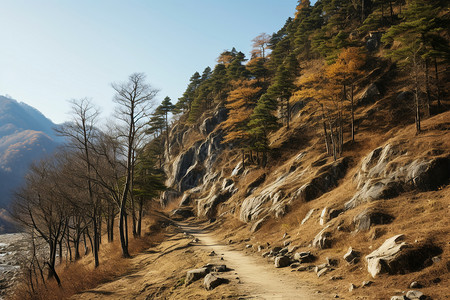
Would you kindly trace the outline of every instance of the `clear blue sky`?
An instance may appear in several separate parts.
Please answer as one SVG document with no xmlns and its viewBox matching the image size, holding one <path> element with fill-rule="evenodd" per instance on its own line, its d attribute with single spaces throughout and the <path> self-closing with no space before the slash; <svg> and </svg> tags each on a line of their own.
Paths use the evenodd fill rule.
<svg viewBox="0 0 450 300">
<path fill-rule="evenodd" d="M 175 102 L 182 95 L 192 74 L 196 71 L 202 72 L 207 65 L 213 67 L 220 52 L 234 47 L 249 56 L 252 38 L 263 32 L 271 34 L 283 26 L 287 18 L 294 15 L 297 0 L 164 0 L 0 0 L 0 95 L 6 95 L 35 107 L 57 124 L 69 119 L 67 113 L 70 109 L 67 100 L 88 97 L 101 108 L 104 117 L 108 116 L 113 108 L 111 83 L 125 81 L 132 72 L 144 72 L 152 86 L 160 90 L 158 97 L 159 102 L 167 95 Z"/>
</svg>

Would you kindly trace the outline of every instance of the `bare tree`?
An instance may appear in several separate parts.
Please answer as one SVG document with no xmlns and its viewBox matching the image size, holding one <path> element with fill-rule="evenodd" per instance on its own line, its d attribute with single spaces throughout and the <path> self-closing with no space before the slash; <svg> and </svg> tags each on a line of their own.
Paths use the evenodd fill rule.
<svg viewBox="0 0 450 300">
<path fill-rule="evenodd" d="M 85 98 L 78 100 L 72 100 L 72 121 L 66 124 L 61 128 L 57 130 L 59 134 L 69 139 L 68 147 L 73 149 L 83 163 L 85 168 L 83 176 L 87 184 L 88 198 L 88 203 L 90 212 L 89 216 L 92 221 L 94 242 L 93 246 L 94 262 L 96 268 L 99 264 L 99 243 L 101 234 L 100 229 L 100 208 L 101 201 L 94 195 L 93 178 L 93 164 L 91 158 L 92 146 L 98 134 L 96 123 L 99 113 L 98 109 L 93 105 L 89 99 Z"/>
<path fill-rule="evenodd" d="M 145 74 L 141 73 L 135 73 L 130 75 L 127 82 L 119 83 L 113 83 L 112 86 L 116 93 L 114 99 L 117 104 L 116 116 L 122 124 L 123 132 L 121 136 L 121 142 L 124 148 L 124 152 L 126 159 L 126 167 L 125 182 L 122 189 L 120 201 L 119 224 L 119 231 L 123 257 L 130 257 L 128 250 L 128 241 L 126 220 L 127 216 L 127 203 L 128 195 L 132 192 L 133 176 L 133 172 L 136 154 L 137 144 L 139 142 L 141 133 L 145 131 L 149 113 L 154 104 L 153 100 L 158 91 L 145 82 L 146 78 Z"/>
</svg>

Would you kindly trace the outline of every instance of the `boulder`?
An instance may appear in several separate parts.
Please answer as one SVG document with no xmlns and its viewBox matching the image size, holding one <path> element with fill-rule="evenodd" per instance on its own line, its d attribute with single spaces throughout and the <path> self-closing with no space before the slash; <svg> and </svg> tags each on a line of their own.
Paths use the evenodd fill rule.
<svg viewBox="0 0 450 300">
<path fill-rule="evenodd" d="M 275 259 L 275 267 L 277 268 L 281 268 L 289 266 L 291 262 L 291 260 L 288 256 L 284 256 L 284 255 L 282 256 L 277 256 Z"/>
<path fill-rule="evenodd" d="M 206 275 L 203 282 L 203 286 L 204 286 L 206 290 L 211 290 L 218 286 L 227 282 L 227 280 L 223 278 L 219 277 L 218 277 L 215 275 L 210 273 Z"/>
<path fill-rule="evenodd" d="M 358 262 L 359 260 L 360 253 L 352 249 L 354 248 L 350 247 L 346 253 L 345 253 L 343 257 L 345 261 L 346 261 L 350 264 L 353 264 Z"/>
<path fill-rule="evenodd" d="M 400 234 L 388 239 L 377 249 L 365 257 L 368 265 L 368 270 L 371 275 L 375 278 L 378 274 L 385 273 L 395 274 L 398 270 L 398 260 L 401 255 L 402 250 L 409 247 L 405 242 L 400 242 L 404 239 L 404 235 Z"/>
<path fill-rule="evenodd" d="M 265 180 L 266 179 L 266 175 L 267 174 L 263 173 L 252 182 L 248 185 L 246 194 L 248 195 L 251 194 L 251 191 L 256 188 L 260 186 Z"/>
<path fill-rule="evenodd" d="M 307 263 L 312 262 L 315 260 L 315 256 L 311 254 L 311 252 L 307 251 L 309 252 L 298 252 L 294 254 L 294 260 L 296 260 L 300 262 L 301 263 Z"/>
<path fill-rule="evenodd" d="M 328 209 L 326 206 L 322 211 L 320 216 L 319 223 L 322 227 L 328 220 Z"/>
<path fill-rule="evenodd" d="M 355 225 L 357 231 L 366 231 L 370 229 L 374 225 L 378 225 L 387 224 L 391 223 L 394 219 L 394 217 L 388 214 L 376 209 L 372 208 L 365 209 L 355 217 L 353 221 Z"/>
<path fill-rule="evenodd" d="M 407 292 L 406 295 L 407 298 L 413 300 L 420 299 L 418 300 L 426 299 L 426 296 L 420 291 L 415 290 L 411 290 Z"/>
<path fill-rule="evenodd" d="M 219 192 L 221 193 L 215 194 L 212 189 L 212 193 L 210 193 L 206 198 L 198 200 L 198 208 L 197 208 L 199 217 L 200 216 L 205 216 L 209 218 L 214 218 L 217 212 L 217 209 L 216 209 L 219 204 L 228 200 L 232 195 L 232 193 L 227 191 Z"/>
<path fill-rule="evenodd" d="M 226 265 L 222 264 L 213 264 L 209 263 L 204 266 L 204 267 L 208 269 L 210 273 L 211 272 L 224 272 L 228 271 L 228 269 Z"/>
<path fill-rule="evenodd" d="M 185 284 L 185 285 L 189 285 L 191 283 L 200 279 L 204 277 L 209 273 L 209 269 L 207 268 L 201 268 L 197 269 L 189 270 L 186 275 Z"/>
<path fill-rule="evenodd" d="M 411 300 L 406 297 L 407 296 L 402 295 L 400 296 L 393 296 L 392 295 L 391 300 Z"/>
<path fill-rule="evenodd" d="M 331 248 L 332 241 L 331 240 L 331 232 L 328 231 L 329 226 L 327 226 L 318 233 L 315 237 L 312 242 L 312 246 L 316 248 L 323 249 Z"/>
</svg>

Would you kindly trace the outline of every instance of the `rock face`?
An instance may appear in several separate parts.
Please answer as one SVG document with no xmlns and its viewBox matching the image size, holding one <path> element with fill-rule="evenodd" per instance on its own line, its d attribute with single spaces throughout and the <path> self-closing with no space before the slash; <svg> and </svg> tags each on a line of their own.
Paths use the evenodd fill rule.
<svg viewBox="0 0 450 300">
<path fill-rule="evenodd" d="M 273 214 L 276 217 L 284 215 L 287 211 L 289 205 L 294 201 L 310 201 L 320 196 L 337 186 L 339 179 L 345 175 L 347 167 L 347 159 L 343 158 L 336 161 L 324 165 L 317 170 L 313 168 L 295 169 L 294 171 L 282 174 L 275 180 L 265 184 L 263 189 L 256 195 L 252 194 L 245 198 L 241 206 L 240 215 L 240 219 L 245 222 L 255 221 L 261 218 L 261 215 Z M 313 176 L 309 181 L 303 183 L 296 192 L 286 195 L 283 190 L 283 186 L 294 183 L 299 184 L 308 172 L 312 172 Z M 298 160 L 301 160 L 305 153 L 301 153 L 298 157 Z M 314 173 L 312 170 L 316 170 Z"/>
<path fill-rule="evenodd" d="M 359 170 L 354 177 L 358 191 L 345 205 L 345 209 L 351 209 L 356 207 L 361 204 L 380 199 L 386 199 L 394 197 L 398 195 L 405 190 L 414 188 L 421 190 L 430 190 L 435 189 L 449 181 L 450 175 L 450 156 L 444 156 L 413 158 L 409 157 L 402 147 L 401 142 L 393 144 L 387 144 L 372 151 L 368 156 L 363 159 Z"/>
</svg>

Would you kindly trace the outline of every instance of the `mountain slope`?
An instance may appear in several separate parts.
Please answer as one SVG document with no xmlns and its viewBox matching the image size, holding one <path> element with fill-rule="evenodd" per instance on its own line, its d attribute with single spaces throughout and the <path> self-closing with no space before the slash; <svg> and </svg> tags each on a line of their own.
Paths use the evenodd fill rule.
<svg viewBox="0 0 450 300">
<path fill-rule="evenodd" d="M 24 103 L 20 103 L 14 100 L 0 95 L 0 208 L 7 208 L 11 200 L 12 192 L 21 184 L 29 166 L 32 162 L 48 154 L 52 153 L 60 142 L 53 129 L 56 125 L 54 124 L 36 109 Z M 4 221 L 0 217 L 0 232 Z"/>
</svg>

